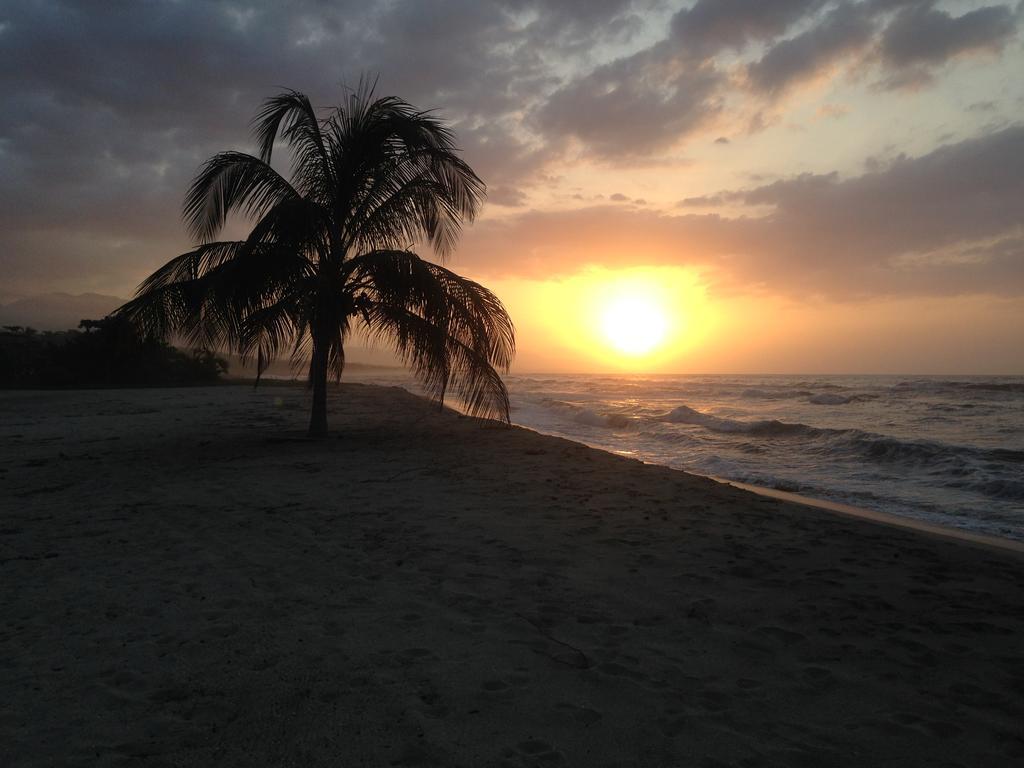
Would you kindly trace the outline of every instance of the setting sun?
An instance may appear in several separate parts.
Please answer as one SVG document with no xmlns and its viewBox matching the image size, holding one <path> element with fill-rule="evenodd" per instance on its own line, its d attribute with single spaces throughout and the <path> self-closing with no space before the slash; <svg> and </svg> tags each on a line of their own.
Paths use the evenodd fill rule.
<svg viewBox="0 0 1024 768">
<path fill-rule="evenodd" d="M 649 353 L 664 341 L 669 325 L 666 313 L 657 300 L 651 297 L 637 294 L 624 294 L 611 301 L 603 312 L 601 329 L 608 342 L 618 351 L 626 355 L 637 356 Z"/>
<path fill-rule="evenodd" d="M 521 359 L 525 369 L 570 369 L 577 366 L 603 371 L 664 372 L 689 367 L 692 354 L 705 350 L 722 324 L 719 309 L 710 302 L 698 272 L 678 267 L 655 267 L 614 270 L 592 267 L 555 281 L 497 281 L 493 283 L 514 315 L 524 318 L 516 325 L 519 338 L 542 340 L 554 352 L 543 358 L 534 353 Z"/>
</svg>

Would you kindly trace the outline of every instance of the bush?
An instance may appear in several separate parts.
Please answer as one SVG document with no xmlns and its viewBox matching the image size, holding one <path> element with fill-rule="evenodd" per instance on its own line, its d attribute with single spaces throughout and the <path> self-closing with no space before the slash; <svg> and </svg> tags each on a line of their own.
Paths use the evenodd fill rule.
<svg viewBox="0 0 1024 768">
<path fill-rule="evenodd" d="M 30 328 L 9 326 L 0 331 L 0 388 L 94 388 L 198 385 L 216 383 L 227 370 L 227 363 L 210 351 L 200 350 L 185 352 L 154 338 L 142 338 L 128 321 L 118 317 L 108 317 L 101 320 L 83 320 L 79 325 L 80 330 L 40 333 Z"/>
</svg>

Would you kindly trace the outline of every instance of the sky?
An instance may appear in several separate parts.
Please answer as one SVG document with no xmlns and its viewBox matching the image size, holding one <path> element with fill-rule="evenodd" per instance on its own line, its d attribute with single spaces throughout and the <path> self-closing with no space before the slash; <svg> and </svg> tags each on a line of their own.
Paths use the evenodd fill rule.
<svg viewBox="0 0 1024 768">
<path fill-rule="evenodd" d="M 248 123 L 265 97 L 291 87 L 329 108 L 365 73 L 378 78 L 377 90 L 435 110 L 452 124 L 465 158 L 488 185 L 488 201 L 448 265 L 488 286 L 504 300 L 518 329 L 517 371 L 1024 374 L 1024 2 L 963 2 L 934 0 L 413 0 L 263 3 L 174 0 L 74 2 L 7 0 L 0 11 L 0 303 L 26 309 L 53 302 L 76 307 L 72 298 L 37 297 L 57 293 L 128 298 L 145 275 L 191 245 L 179 216 L 184 192 L 201 162 L 220 149 L 252 150 Z"/>
</svg>

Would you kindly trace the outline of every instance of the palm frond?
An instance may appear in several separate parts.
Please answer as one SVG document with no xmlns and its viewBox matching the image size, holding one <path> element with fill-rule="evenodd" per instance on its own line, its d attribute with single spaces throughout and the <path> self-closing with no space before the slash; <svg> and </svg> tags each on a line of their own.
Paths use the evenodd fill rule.
<svg viewBox="0 0 1024 768">
<path fill-rule="evenodd" d="M 322 131 L 321 121 L 307 96 L 294 90 L 287 90 L 266 100 L 263 107 L 253 120 L 253 130 L 259 149 L 259 156 L 266 164 L 271 162 L 275 142 L 279 137 L 285 140 L 293 150 L 292 167 L 294 181 L 305 195 L 322 199 L 330 186 L 330 168 L 329 155 Z"/>
<path fill-rule="evenodd" d="M 366 288 L 356 297 L 356 306 L 362 311 L 368 330 L 378 336 L 390 336 L 400 355 L 412 365 L 431 394 L 442 398 L 451 380 L 473 414 L 483 413 L 508 420 L 507 395 L 503 385 L 496 387 L 493 380 L 501 381 L 496 369 L 508 370 L 515 352 L 514 327 L 503 305 L 493 293 L 477 283 L 406 251 L 377 251 L 357 257 L 350 262 L 350 279 Z M 384 330 L 374 326 L 382 322 Z"/>
<path fill-rule="evenodd" d="M 474 348 L 416 312 L 405 308 L 367 301 L 364 306 L 363 323 L 369 337 L 384 342 L 390 342 L 403 362 L 411 368 L 428 394 L 440 401 L 449 393 L 454 393 L 470 415 L 482 418 L 491 418 L 510 423 L 510 407 L 507 390 L 500 375 L 481 350 Z"/>
<path fill-rule="evenodd" d="M 301 197 L 294 187 L 266 162 L 254 156 L 240 152 L 222 152 L 215 155 L 203 165 L 187 192 L 183 207 L 185 223 L 193 237 L 201 242 L 209 242 L 221 229 L 232 211 L 241 211 L 251 217 L 257 217 L 277 203 Z"/>
<path fill-rule="evenodd" d="M 246 246 L 246 241 L 215 241 L 198 246 L 194 249 L 170 260 L 167 264 L 157 270 L 142 282 L 136 292 L 137 297 L 151 290 L 177 282 L 193 280 L 224 262 L 235 259 Z"/>
<path fill-rule="evenodd" d="M 177 335 L 194 345 L 210 348 L 228 348 L 238 351 L 245 361 L 256 350 L 262 338 L 250 327 L 250 318 L 271 306 L 285 304 L 305 287 L 301 281 L 309 274 L 310 264 L 300 253 L 257 242 L 240 241 L 206 244 L 173 260 L 142 283 L 136 297 L 117 310 L 136 324 L 145 333 L 165 338 Z M 265 348 L 264 355 L 269 365 L 276 355 L 276 348 Z"/>
<path fill-rule="evenodd" d="M 336 110 L 327 121 L 325 132 L 329 138 L 335 178 L 347 180 L 338 190 L 337 207 L 349 213 L 347 241 L 361 249 L 391 247 L 425 237 L 442 259 L 454 249 L 463 222 L 473 220 L 484 198 L 486 189 L 482 181 L 458 155 L 452 132 L 431 113 L 419 111 L 400 99 L 388 97 L 368 102 L 369 94 L 363 93 Z"/>
<path fill-rule="evenodd" d="M 374 301 L 410 308 L 420 313 L 431 322 L 447 328 L 449 332 L 478 349 L 485 350 L 488 361 L 499 369 L 507 370 L 515 356 L 515 336 L 513 323 L 499 298 L 482 285 L 426 260 L 409 251 L 381 250 L 362 255 L 350 261 L 347 266 L 351 280 L 366 286 L 367 293 Z"/>
</svg>

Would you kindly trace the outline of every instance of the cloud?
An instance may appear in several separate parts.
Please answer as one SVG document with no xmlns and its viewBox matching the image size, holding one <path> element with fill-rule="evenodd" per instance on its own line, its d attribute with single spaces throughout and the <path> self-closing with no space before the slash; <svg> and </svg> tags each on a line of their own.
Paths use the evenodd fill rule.
<svg viewBox="0 0 1024 768">
<path fill-rule="evenodd" d="M 483 224 L 470 233 L 459 260 L 483 274 L 541 277 L 571 273 L 589 264 L 611 267 L 673 264 L 701 269 L 721 286 L 741 290 L 770 287 L 771 292 L 800 296 L 818 295 L 847 300 L 868 295 L 942 295 L 979 293 L 1024 296 L 1024 125 L 946 146 L 917 158 L 899 157 L 878 171 L 844 179 L 838 174 L 807 174 L 747 189 L 682 200 L 683 207 L 745 206 L 758 213 L 730 218 L 715 213 L 671 215 L 622 207 L 597 207 L 565 212 L 529 212 L 511 220 Z"/>
<path fill-rule="evenodd" d="M 826 103 L 819 106 L 815 111 L 815 117 L 822 119 L 830 119 L 837 120 L 842 118 L 849 114 L 849 108 L 842 104 Z"/>
<path fill-rule="evenodd" d="M 634 34 L 643 0 L 511 0 L 492 4 L 465 0 L 323 3 L 316 0 L 241 5 L 198 2 L 98 3 L 57 0 L 45 3 L 7 4 L 0 13 L 0 166 L 0 263 L 5 275 L 2 300 L 55 288 L 75 291 L 85 287 L 125 294 L 154 267 L 189 246 L 178 218 L 182 196 L 198 165 L 217 150 L 251 148 L 247 122 L 264 98 L 285 86 L 304 90 L 319 105 L 338 103 L 343 84 L 365 72 L 380 73 L 379 91 L 399 94 L 421 108 L 441 107 L 441 115 L 452 121 L 467 158 L 492 186 L 493 204 L 521 204 L 523 184 L 533 182 L 554 151 L 551 143 L 522 130 L 522 112 L 556 87 L 547 51 L 580 50 L 611 40 L 621 42 Z"/>
<path fill-rule="evenodd" d="M 929 82 L 938 68 L 963 55 L 978 52 L 999 53 L 1016 33 L 1017 18 L 1007 5 L 994 5 L 956 16 L 934 8 L 934 0 L 702 0 L 673 14 L 665 36 L 635 52 L 568 78 L 533 110 L 534 125 L 553 143 L 564 137 L 577 141 L 589 156 L 617 163 L 670 150 L 696 134 L 730 123 L 752 134 L 772 123 L 765 113 L 789 92 L 808 82 L 845 75 L 855 80 L 879 73 L 882 88 L 918 86 Z M 742 83 L 756 100 L 747 100 L 738 85 Z"/>
<path fill-rule="evenodd" d="M 998 106 L 996 102 L 991 100 L 981 100 L 983 101 L 973 102 L 967 106 L 967 110 L 973 112 L 981 112 L 986 113 L 995 111 Z"/>
<path fill-rule="evenodd" d="M 526 195 L 522 191 L 514 187 L 498 186 L 490 186 L 487 191 L 487 202 L 491 204 L 514 208 L 523 207 L 526 203 Z"/>
<path fill-rule="evenodd" d="M 663 48 L 655 48 L 603 66 L 557 90 L 536 113 L 537 123 L 545 133 L 576 138 L 598 157 L 608 158 L 644 155 L 667 147 L 689 134 L 707 126 L 722 109 L 721 92 L 725 77 L 711 65 L 680 67 L 673 57 L 664 55 Z"/>
<path fill-rule="evenodd" d="M 772 40 L 782 34 L 792 25 L 825 4 L 826 0 L 699 0 L 692 8 L 680 10 L 674 17 L 671 24 L 671 38 L 691 55 L 702 56 L 712 55 L 725 48 L 741 49 L 749 43 Z"/>
<path fill-rule="evenodd" d="M 883 73 L 881 85 L 886 88 L 916 87 L 930 82 L 937 68 L 962 55 L 974 53 L 999 53 L 1016 32 L 1017 20 L 1008 5 L 996 5 L 977 9 L 958 16 L 934 8 L 934 0 L 869 0 L 865 2 L 841 2 L 831 5 L 826 13 L 799 34 L 776 43 L 758 60 L 747 67 L 748 82 L 757 91 L 776 96 L 797 84 L 825 75 L 848 59 L 880 67 Z"/>
<path fill-rule="evenodd" d="M 957 17 L 930 7 L 917 6 L 903 10 L 887 28 L 882 40 L 881 51 L 888 62 L 900 66 L 941 63 L 959 54 L 976 51 L 996 52 L 1004 46 L 1013 31 L 1014 24 L 1013 13 L 1007 5 L 982 7 Z"/>
<path fill-rule="evenodd" d="M 750 43 L 775 39 L 805 14 L 823 6 L 827 0 L 699 0 L 694 6 L 680 10 L 671 19 L 666 37 L 648 47 L 575 77 L 553 93 L 535 113 L 536 124 L 548 135 L 576 138 L 591 154 L 604 159 L 632 158 L 664 150 L 688 136 L 712 126 L 723 111 L 730 83 L 727 73 L 713 60 L 724 49 L 740 49 Z"/>
<path fill-rule="evenodd" d="M 552 179 L 580 158 L 621 166 L 678 169 L 677 150 L 689 140 L 706 147 L 770 125 L 782 100 L 808 80 L 865 62 L 890 86 L 918 81 L 963 54 L 1004 50 L 1017 22 L 1004 4 L 953 16 L 924 0 L 698 0 L 675 11 L 661 0 L 433 0 L 215 3 L 163 0 L 142 4 L 54 0 L 44 3 L 7 3 L 0 12 L 0 264 L 4 279 L 0 300 L 55 290 L 127 294 L 148 271 L 189 246 L 179 216 L 182 195 L 198 165 L 217 150 L 251 148 L 247 122 L 264 98 L 282 87 L 300 88 L 322 106 L 338 102 L 343 79 L 379 72 L 381 92 L 397 94 L 452 121 L 466 158 L 491 186 L 490 204 L 502 217 L 523 208 L 537 194 L 567 195 Z M 640 215 L 626 206 L 614 206 L 625 216 Z M 581 189 L 584 203 L 594 191 Z"/>
<path fill-rule="evenodd" d="M 1016 31 L 1016 19 L 1010 8 L 1004 5 L 983 7 L 956 17 L 925 4 L 909 7 L 901 11 L 886 29 L 880 41 L 879 52 L 887 74 L 881 85 L 888 88 L 913 87 L 930 82 L 936 68 L 959 56 L 980 53 L 995 54 L 1001 52 Z"/>
<path fill-rule="evenodd" d="M 772 94 L 778 94 L 795 84 L 815 77 L 839 60 L 866 47 L 875 32 L 875 25 L 862 6 L 843 4 L 835 8 L 817 25 L 770 48 L 765 55 L 748 67 L 747 74 L 751 85 L 757 90 Z"/>
</svg>

